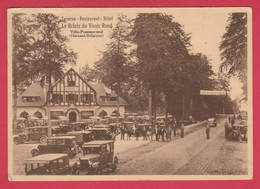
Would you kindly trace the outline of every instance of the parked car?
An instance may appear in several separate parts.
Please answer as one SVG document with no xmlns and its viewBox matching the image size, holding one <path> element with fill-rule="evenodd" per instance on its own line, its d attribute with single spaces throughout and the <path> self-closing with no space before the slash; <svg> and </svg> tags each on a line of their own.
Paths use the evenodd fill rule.
<svg viewBox="0 0 260 189">
<path fill-rule="evenodd" d="M 116 135 L 110 132 L 110 128 L 93 128 L 86 130 L 92 132 L 94 136 L 94 140 L 115 140 L 116 136 Z"/>
<path fill-rule="evenodd" d="M 47 144 L 39 145 L 38 145 L 37 149 L 33 149 L 31 152 L 32 156 L 36 156 L 41 154 L 54 153 L 62 153 L 66 154 L 70 157 L 74 157 L 76 155 L 78 148 L 77 142 L 75 136 L 56 136 L 54 137 L 48 137 L 47 140 Z"/>
<path fill-rule="evenodd" d="M 44 154 L 42 155 L 36 156 L 29 159 L 25 160 L 25 174 L 28 175 L 65 175 L 70 173 L 71 171 L 71 167 L 70 169 L 68 155 L 66 154 Z"/>
<path fill-rule="evenodd" d="M 243 141 L 241 140 L 247 141 L 247 124 L 243 123 L 245 122 L 239 122 L 241 123 L 236 122 L 232 127 L 229 132 L 228 137 L 231 140 L 236 140 Z"/>
<path fill-rule="evenodd" d="M 13 138 L 14 143 L 17 144 L 23 143 L 27 141 L 34 140 L 32 141 L 38 140 L 42 143 L 46 143 L 47 135 L 48 137 L 48 132 L 52 133 L 50 134 L 56 134 L 58 131 L 58 127 L 53 127 L 39 126 L 35 126 L 33 127 L 28 127 L 28 130 L 25 132 L 21 133 L 17 135 Z"/>
<path fill-rule="evenodd" d="M 216 118 L 210 118 L 207 120 L 207 124 L 211 127 L 211 126 L 216 127 L 217 125 Z"/>
<path fill-rule="evenodd" d="M 86 143 L 82 146 L 83 152 L 83 157 L 79 158 L 79 169 L 78 174 L 101 174 L 109 170 L 115 171 L 115 168 L 116 170 L 118 164 L 118 160 L 117 156 L 114 156 L 114 141 L 112 140 L 104 140 L 100 141 L 93 141 Z"/>
<path fill-rule="evenodd" d="M 71 131 L 77 131 L 81 130 L 81 126 L 80 128 L 81 124 L 81 122 L 72 122 L 74 123 L 69 123 L 69 125 L 71 129 Z"/>
<path fill-rule="evenodd" d="M 69 132 L 64 135 L 69 136 L 75 136 L 77 141 L 77 143 L 80 147 L 81 146 L 86 142 L 88 142 L 94 140 L 94 136 L 93 136 L 92 132 L 88 131 L 71 131 L 73 132 Z"/>
<path fill-rule="evenodd" d="M 111 123 L 109 124 L 110 128 L 110 131 L 113 133 L 118 134 L 118 128 L 117 123 Z"/>
</svg>

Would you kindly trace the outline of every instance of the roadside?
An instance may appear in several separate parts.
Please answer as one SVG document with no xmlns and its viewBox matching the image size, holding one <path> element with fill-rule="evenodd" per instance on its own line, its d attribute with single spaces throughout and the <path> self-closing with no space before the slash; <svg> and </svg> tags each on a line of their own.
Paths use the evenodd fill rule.
<svg viewBox="0 0 260 189">
<path fill-rule="evenodd" d="M 215 128 L 211 128 L 211 137 L 209 141 L 206 138 L 205 128 L 203 126 L 199 127 L 192 127 L 195 129 L 189 134 L 190 131 L 186 133 L 185 138 L 176 137 L 172 141 L 166 142 L 153 142 L 127 152 L 119 154 L 119 162 L 118 170 L 113 174 L 122 175 L 161 175 L 190 175 L 195 174 L 199 175 L 204 174 L 237 174 L 242 175 L 247 173 L 247 143 L 239 143 L 231 141 L 226 141 L 224 134 L 224 124 L 226 120 L 225 118 L 218 119 L 218 126 Z"/>
</svg>

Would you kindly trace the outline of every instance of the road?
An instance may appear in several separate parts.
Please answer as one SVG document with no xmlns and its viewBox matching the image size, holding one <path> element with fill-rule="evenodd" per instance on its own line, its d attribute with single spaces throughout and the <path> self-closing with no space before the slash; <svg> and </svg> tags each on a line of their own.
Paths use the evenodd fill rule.
<svg viewBox="0 0 260 189">
<path fill-rule="evenodd" d="M 184 138 L 176 137 L 172 140 L 168 142 L 159 142 L 153 141 L 137 148 L 117 154 L 119 158 L 120 163 L 117 170 L 114 174 L 121 175 L 242 175 L 247 174 L 247 143 L 243 142 L 229 141 L 224 138 L 224 123 L 227 119 L 220 119 L 216 128 L 211 128 L 210 133 L 210 140 L 206 139 L 205 127 L 201 127 L 194 129 L 188 134 Z"/>
<path fill-rule="evenodd" d="M 133 136 L 130 140 L 121 140 L 118 135 L 115 144 L 115 153 L 119 158 L 119 162 L 118 169 L 112 174 L 119 175 L 240 175 L 247 174 L 247 143 L 243 142 L 229 141 L 224 138 L 224 123 L 227 119 L 220 119 L 216 128 L 211 128 L 209 141 L 206 139 L 205 126 L 203 125 L 199 126 L 193 125 L 185 127 L 185 137 L 180 139 L 180 133 L 172 139 L 164 142 L 160 141 L 143 141 L 141 136 L 137 142 Z M 18 175 L 24 175 L 24 160 L 31 157 L 30 151 L 38 146 L 36 144 L 23 144 L 19 145 L 13 145 L 13 174 Z"/>
</svg>

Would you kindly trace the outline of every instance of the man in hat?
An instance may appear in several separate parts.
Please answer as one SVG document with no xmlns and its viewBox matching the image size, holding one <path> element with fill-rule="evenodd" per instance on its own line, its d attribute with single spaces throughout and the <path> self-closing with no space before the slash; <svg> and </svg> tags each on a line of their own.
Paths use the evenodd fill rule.
<svg viewBox="0 0 260 189">
<path fill-rule="evenodd" d="M 207 123 L 206 130 L 206 135 L 207 139 L 210 139 L 210 128 L 208 124 Z"/>
</svg>

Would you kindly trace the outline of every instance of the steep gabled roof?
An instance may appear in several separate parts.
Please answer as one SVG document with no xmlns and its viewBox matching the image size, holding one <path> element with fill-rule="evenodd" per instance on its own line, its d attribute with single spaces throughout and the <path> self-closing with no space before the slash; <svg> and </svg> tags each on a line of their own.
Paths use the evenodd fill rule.
<svg viewBox="0 0 260 189">
<path fill-rule="evenodd" d="M 89 85 L 89 83 L 72 68 L 71 68 L 63 75 L 64 76 L 59 79 L 51 86 L 52 88 L 60 82 L 70 71 L 72 71 L 84 82 L 93 90 L 96 91 L 91 87 L 93 86 Z"/>
<path fill-rule="evenodd" d="M 95 91 L 96 91 L 97 97 L 97 102 L 99 105 L 108 106 L 115 106 L 117 105 L 117 101 L 102 101 L 100 97 L 105 96 L 107 96 L 107 94 L 110 94 L 110 97 L 117 97 L 117 94 L 115 93 L 110 89 L 103 84 L 92 84 L 94 83 L 90 84 Z M 125 101 L 125 100 L 120 97 L 119 98 L 119 105 L 121 106 L 125 106 L 129 104 Z"/>
<path fill-rule="evenodd" d="M 18 96 L 17 101 L 17 106 L 25 106 L 29 107 L 34 106 L 36 107 L 43 106 L 45 101 L 45 97 L 43 89 L 39 84 L 35 83 L 34 83 L 30 85 L 22 94 Z M 40 97 L 40 100 L 37 102 L 23 102 L 23 97 Z"/>
<path fill-rule="evenodd" d="M 42 88 L 39 84 L 33 83 L 20 95 L 23 96 L 41 96 L 43 92 Z"/>
</svg>

